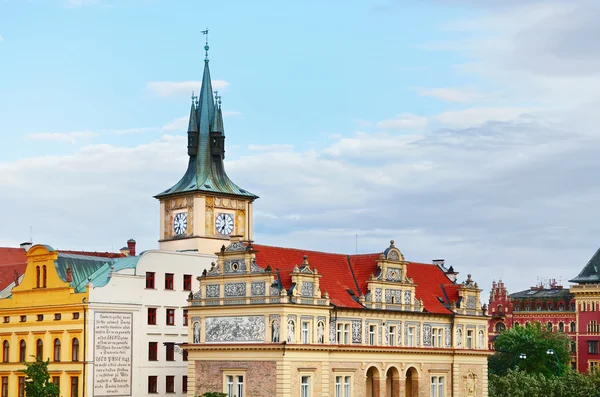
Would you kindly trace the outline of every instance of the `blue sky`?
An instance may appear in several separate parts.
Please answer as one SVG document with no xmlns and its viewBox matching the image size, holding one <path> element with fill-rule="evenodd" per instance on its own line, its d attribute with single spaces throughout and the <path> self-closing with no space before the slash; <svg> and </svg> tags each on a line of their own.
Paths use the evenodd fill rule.
<svg viewBox="0 0 600 397">
<path fill-rule="evenodd" d="M 511 290 L 526 288 L 540 277 L 573 278 L 597 248 L 600 189 L 593 183 L 599 171 L 596 159 L 600 144 L 598 105 L 600 51 L 596 43 L 600 6 L 593 0 L 519 0 L 500 2 L 489 0 L 283 1 L 221 2 L 146 0 L 0 0 L 0 202 L 4 217 L 0 227 L 0 245 L 14 246 L 27 239 L 33 226 L 33 241 L 67 249 L 116 250 L 130 237 L 137 239 L 141 249 L 156 248 L 158 236 L 158 203 L 151 197 L 179 180 L 187 162 L 185 138 L 191 91 L 199 89 L 204 56 L 202 31 L 208 26 L 213 84 L 222 95 L 227 140 L 226 168 L 234 182 L 262 197 L 256 202 L 255 237 L 258 243 L 353 253 L 357 233 L 359 252 L 378 252 L 393 238 L 409 260 L 424 261 L 444 257 L 465 276 L 470 271 L 482 286 L 502 277 Z"/>
</svg>

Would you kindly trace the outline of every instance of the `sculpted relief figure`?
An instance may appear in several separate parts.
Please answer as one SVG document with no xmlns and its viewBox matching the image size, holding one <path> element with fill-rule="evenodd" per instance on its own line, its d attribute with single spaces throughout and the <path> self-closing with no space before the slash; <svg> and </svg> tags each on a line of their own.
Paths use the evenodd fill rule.
<svg viewBox="0 0 600 397">
<path fill-rule="evenodd" d="M 457 347 L 462 347 L 462 331 L 459 327 L 456 331 Z"/>
<path fill-rule="evenodd" d="M 200 324 L 199 322 L 195 322 L 193 328 L 193 343 L 200 343 Z"/>
<path fill-rule="evenodd" d="M 287 342 L 289 343 L 293 343 L 294 341 L 294 324 L 293 320 L 289 320 L 288 323 L 288 335 Z"/>
<path fill-rule="evenodd" d="M 280 338 L 279 336 L 280 332 L 280 327 L 279 320 L 274 320 L 272 323 L 272 342 L 277 343 L 279 342 Z"/>
<path fill-rule="evenodd" d="M 324 326 L 323 322 L 319 322 L 318 324 L 317 333 L 317 337 L 318 343 L 324 343 Z"/>
<path fill-rule="evenodd" d="M 466 395 L 470 397 L 476 395 L 477 387 L 477 375 L 472 372 L 464 376 L 464 383 L 466 394 Z"/>
</svg>

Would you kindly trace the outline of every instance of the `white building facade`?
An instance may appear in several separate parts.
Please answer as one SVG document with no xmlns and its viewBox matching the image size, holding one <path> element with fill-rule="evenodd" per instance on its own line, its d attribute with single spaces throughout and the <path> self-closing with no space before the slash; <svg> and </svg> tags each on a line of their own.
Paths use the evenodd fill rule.
<svg viewBox="0 0 600 397">
<path fill-rule="evenodd" d="M 104 272 L 98 272 L 90 278 L 90 294 L 88 310 L 86 314 L 86 331 L 85 343 L 89 346 L 85 379 L 86 396 L 187 396 L 187 357 L 177 345 L 188 340 L 187 316 L 184 310 L 190 291 L 198 289 L 197 277 L 215 261 L 216 256 L 167 251 L 148 251 L 137 257 L 129 257 L 129 262 L 121 260 Z"/>
</svg>

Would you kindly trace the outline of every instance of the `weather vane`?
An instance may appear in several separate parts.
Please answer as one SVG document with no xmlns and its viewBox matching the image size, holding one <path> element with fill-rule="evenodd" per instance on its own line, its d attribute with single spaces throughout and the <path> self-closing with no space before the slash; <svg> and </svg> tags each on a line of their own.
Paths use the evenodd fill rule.
<svg viewBox="0 0 600 397">
<path fill-rule="evenodd" d="M 208 60 L 208 52 L 209 48 L 208 41 L 208 34 L 209 30 L 207 27 L 206 30 L 204 30 L 203 29 L 202 34 L 206 36 L 205 39 L 205 48 L 204 46 L 205 52 L 205 60 Z"/>
</svg>

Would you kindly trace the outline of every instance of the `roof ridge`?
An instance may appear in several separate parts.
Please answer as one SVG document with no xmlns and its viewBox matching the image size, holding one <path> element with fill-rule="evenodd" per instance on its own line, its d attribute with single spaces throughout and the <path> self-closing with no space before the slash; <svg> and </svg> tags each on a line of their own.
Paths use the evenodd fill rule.
<svg viewBox="0 0 600 397">
<path fill-rule="evenodd" d="M 358 256 L 379 255 L 382 253 L 380 252 L 360 254 L 350 254 L 338 252 L 332 252 L 322 251 L 311 249 L 307 249 L 290 247 L 286 247 L 264 244 L 253 244 L 254 247 L 260 246 L 268 248 L 273 248 L 290 250 L 301 251 L 313 252 L 315 253 L 332 255 L 349 256 L 353 257 Z"/>
</svg>

